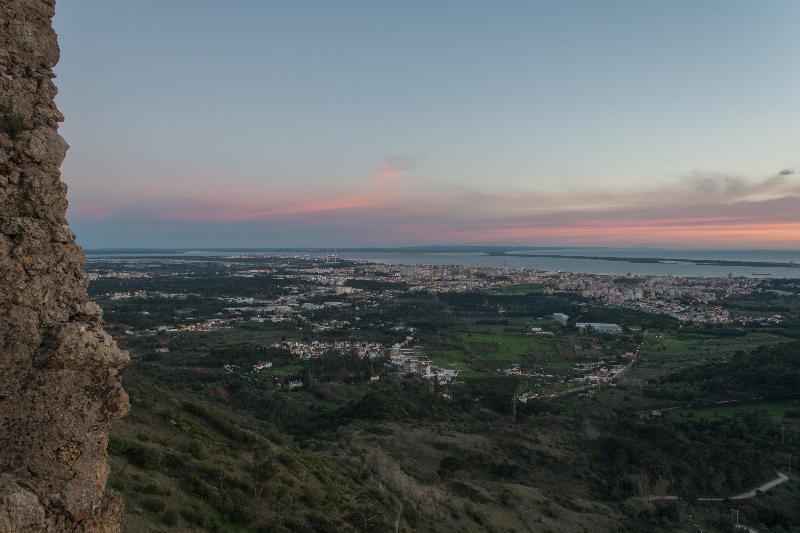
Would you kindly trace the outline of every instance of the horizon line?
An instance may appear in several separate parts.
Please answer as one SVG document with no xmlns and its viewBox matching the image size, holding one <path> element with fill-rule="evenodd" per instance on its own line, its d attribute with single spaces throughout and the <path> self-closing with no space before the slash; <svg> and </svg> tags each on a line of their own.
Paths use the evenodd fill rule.
<svg viewBox="0 0 800 533">
<path fill-rule="evenodd" d="M 691 250 L 714 251 L 779 251 L 800 253 L 800 249 L 791 248 L 751 247 L 720 247 L 667 246 L 645 245 L 551 245 L 475 244 L 419 244 L 417 245 L 403 245 L 323 246 L 215 246 L 208 247 L 198 246 L 175 247 L 171 246 L 99 246 L 95 247 L 83 246 L 84 253 L 91 253 L 113 251 L 124 251 L 128 252 L 145 251 L 173 251 L 180 252 L 203 251 L 287 251 L 298 252 L 325 251 L 329 252 L 344 251 L 416 251 L 420 250 L 439 251 L 457 249 L 474 251 L 479 250 L 503 250 L 566 249 L 621 249 L 640 250 L 644 249 L 659 250 Z"/>
</svg>

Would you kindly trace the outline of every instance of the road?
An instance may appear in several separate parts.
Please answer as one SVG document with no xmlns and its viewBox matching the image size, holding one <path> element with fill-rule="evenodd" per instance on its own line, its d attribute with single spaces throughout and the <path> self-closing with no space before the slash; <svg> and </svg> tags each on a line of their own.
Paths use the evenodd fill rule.
<svg viewBox="0 0 800 533">
<path fill-rule="evenodd" d="M 778 476 L 774 479 L 764 483 L 761 485 L 749 491 L 729 497 L 730 500 L 740 500 L 752 498 L 756 496 L 758 492 L 766 492 L 790 479 L 785 473 L 778 472 Z M 661 496 L 655 495 L 645 496 L 648 501 L 678 500 L 679 496 L 669 495 Z M 715 497 L 702 497 L 697 499 L 700 501 L 723 501 L 727 498 Z"/>
<path fill-rule="evenodd" d="M 390 495 L 393 499 L 395 503 L 398 507 L 394 525 L 395 533 L 399 533 L 400 529 L 400 523 L 404 507 L 403 504 L 398 497 L 393 494 L 395 493 L 389 492 Z"/>
<path fill-rule="evenodd" d="M 736 495 L 730 497 L 731 500 L 739 500 L 752 498 L 756 496 L 758 492 L 765 492 L 791 479 L 785 474 L 778 471 L 778 476 L 774 479 L 763 484 L 749 491 Z M 723 501 L 723 498 L 697 498 L 701 501 Z"/>
</svg>

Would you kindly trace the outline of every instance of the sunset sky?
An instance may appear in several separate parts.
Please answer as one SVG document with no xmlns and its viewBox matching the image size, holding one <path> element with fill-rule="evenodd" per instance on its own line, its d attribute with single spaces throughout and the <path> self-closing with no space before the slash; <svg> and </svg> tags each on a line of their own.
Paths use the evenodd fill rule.
<svg viewBox="0 0 800 533">
<path fill-rule="evenodd" d="M 800 248 L 800 1 L 701 1 L 399 2 L 351 1 L 81 0 L 59 2 L 55 23 L 63 55 L 57 68 L 58 104 L 67 119 L 60 130 L 71 147 L 62 171 L 69 188 L 69 220 L 86 247 L 328 247 L 467 243 Z"/>
</svg>

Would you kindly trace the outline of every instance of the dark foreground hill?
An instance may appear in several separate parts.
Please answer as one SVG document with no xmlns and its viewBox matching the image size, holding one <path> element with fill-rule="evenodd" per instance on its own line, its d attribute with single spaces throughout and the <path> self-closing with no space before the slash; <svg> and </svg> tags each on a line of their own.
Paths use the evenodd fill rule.
<svg viewBox="0 0 800 533">
<path fill-rule="evenodd" d="M 111 437 L 113 486 L 126 496 L 129 531 L 187 527 L 216 531 L 391 531 L 395 529 L 429 531 L 672 531 L 673 520 L 691 515 L 724 532 L 724 504 L 698 504 L 697 497 L 730 495 L 747 490 L 776 475 L 785 450 L 797 449 L 797 408 L 788 408 L 780 419 L 745 410 L 735 416 L 711 418 L 685 413 L 643 416 L 653 401 L 628 390 L 606 390 L 593 399 L 569 399 L 560 403 L 542 403 L 520 408 L 515 421 L 508 412 L 486 408 L 480 398 L 443 399 L 421 378 L 397 377 L 359 386 L 337 400 L 324 383 L 299 392 L 266 391 L 222 379 L 214 383 L 175 385 L 159 364 L 139 363 L 125 378 L 132 402 L 132 413 Z M 789 483 L 776 494 L 752 501 L 751 516 L 776 526 L 797 524 L 797 486 Z M 680 500 L 648 501 L 650 495 L 675 495 Z M 282 414 L 278 418 L 259 409 L 271 409 Z"/>
</svg>

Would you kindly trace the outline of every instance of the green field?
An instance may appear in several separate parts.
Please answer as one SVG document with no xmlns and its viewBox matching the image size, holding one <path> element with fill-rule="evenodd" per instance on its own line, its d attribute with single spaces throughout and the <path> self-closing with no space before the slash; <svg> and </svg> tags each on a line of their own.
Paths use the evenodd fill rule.
<svg viewBox="0 0 800 533">
<path fill-rule="evenodd" d="M 541 285 L 525 284 L 518 284 L 505 287 L 503 287 L 491 293 L 491 294 L 510 295 L 542 294 L 545 288 Z"/>
<path fill-rule="evenodd" d="M 760 332 L 753 332 L 740 336 L 722 337 L 688 333 L 681 333 L 680 336 L 671 334 L 663 336 L 657 335 L 648 336 L 643 350 L 643 354 L 647 360 L 653 361 L 666 359 L 682 361 L 710 359 L 727 357 L 738 351 L 747 351 L 761 346 L 772 345 L 786 341 L 787 338 Z"/>
<path fill-rule="evenodd" d="M 600 342 L 593 336 L 582 335 L 543 325 L 543 321 L 518 320 L 505 325 L 474 325 L 462 328 L 437 337 L 422 337 L 422 348 L 435 364 L 443 367 L 459 369 L 461 378 L 469 378 L 496 375 L 497 371 L 515 364 L 523 364 L 530 370 L 534 369 L 562 376 L 578 362 L 606 358 L 624 353 L 633 345 L 632 339 L 623 335 L 616 337 L 611 341 Z M 555 332 L 554 336 L 543 336 L 527 335 L 531 327 L 540 327 Z"/>
</svg>

